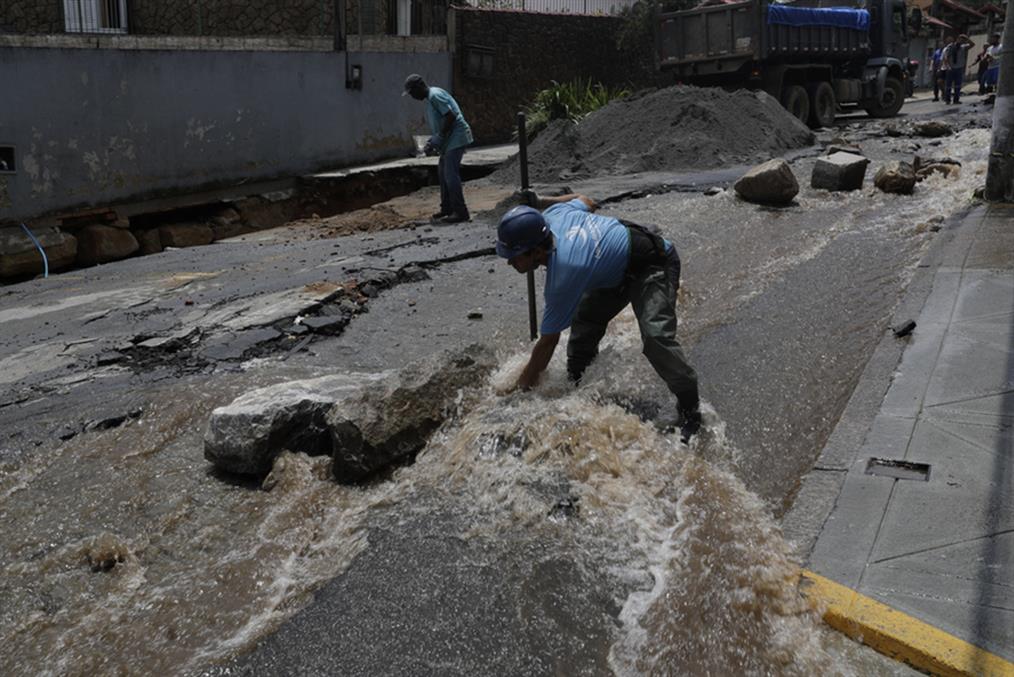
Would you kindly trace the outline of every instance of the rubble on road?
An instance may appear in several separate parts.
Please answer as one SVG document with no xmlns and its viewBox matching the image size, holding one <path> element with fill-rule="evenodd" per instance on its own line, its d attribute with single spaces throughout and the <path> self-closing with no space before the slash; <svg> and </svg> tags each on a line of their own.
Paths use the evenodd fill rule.
<svg viewBox="0 0 1014 677">
<path fill-rule="evenodd" d="M 831 191 L 848 191 L 861 189 L 864 181 L 866 169 L 871 160 L 860 155 L 848 152 L 838 152 L 816 160 L 811 175 L 811 187 L 817 189 L 823 189 Z"/>
<path fill-rule="evenodd" d="M 826 148 L 825 155 L 829 156 L 840 152 L 863 156 L 863 153 L 860 147 L 856 144 L 852 144 L 842 141 L 837 143 L 833 143 Z"/>
<path fill-rule="evenodd" d="M 346 373 L 297 382 L 288 382 L 254 390 L 240 397 L 230 404 L 213 410 L 204 440 L 204 456 L 218 468 L 231 473 L 262 476 L 269 472 L 274 459 L 283 449 L 315 455 L 331 453 L 331 443 L 325 420 L 326 411 L 343 399 L 357 395 L 388 375 L 383 372 L 372 374 Z"/>
<path fill-rule="evenodd" d="M 935 173 L 941 174 L 946 178 L 951 179 L 955 179 L 959 177 L 961 172 L 961 162 L 950 158 L 924 158 L 916 156 L 913 162 L 913 168 L 916 174 L 917 181 L 921 181 Z"/>
<path fill-rule="evenodd" d="M 416 363 L 390 375 L 374 387 L 363 390 L 359 396 L 347 398 L 332 407 L 325 418 L 332 437 L 332 474 L 340 483 L 355 483 L 379 471 L 404 462 L 415 455 L 424 445 L 429 435 L 446 417 L 461 390 L 482 383 L 497 365 L 494 353 L 484 346 L 476 344 L 457 350 L 445 352 L 432 359 Z"/>
<path fill-rule="evenodd" d="M 785 159 L 777 158 L 768 161 L 751 169 L 734 184 L 734 189 L 740 198 L 754 203 L 776 205 L 786 205 L 792 202 L 799 191 L 799 184 Z"/>
<path fill-rule="evenodd" d="M 473 345 L 447 352 L 397 371 L 339 374 L 308 380 L 283 383 L 251 391 L 212 413 L 205 438 L 204 456 L 219 469 L 233 473 L 260 476 L 268 474 L 276 457 L 284 450 L 317 455 L 333 455 L 333 475 L 339 482 L 352 483 L 414 455 L 424 445 L 428 435 L 441 423 L 462 389 L 482 382 L 496 365 L 494 354 L 485 346 Z"/>
<path fill-rule="evenodd" d="M 924 137 L 935 138 L 944 136 L 948 136 L 954 133 L 952 126 L 944 122 L 937 120 L 931 120 L 915 123 L 912 127 L 912 131 L 914 135 Z"/>
<path fill-rule="evenodd" d="M 874 180 L 875 186 L 884 192 L 902 194 L 912 194 L 917 178 L 913 166 L 909 163 L 901 161 L 890 161 L 881 167 L 876 174 Z"/>
</svg>

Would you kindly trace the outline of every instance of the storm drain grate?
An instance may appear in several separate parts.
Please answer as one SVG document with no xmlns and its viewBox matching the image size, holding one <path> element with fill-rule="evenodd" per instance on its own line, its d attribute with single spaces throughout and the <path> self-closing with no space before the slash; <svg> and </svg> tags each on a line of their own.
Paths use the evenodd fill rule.
<svg viewBox="0 0 1014 677">
<path fill-rule="evenodd" d="M 889 459 L 870 458 L 865 471 L 869 475 L 883 476 L 899 479 L 925 481 L 929 480 L 931 466 L 929 464 Z"/>
</svg>

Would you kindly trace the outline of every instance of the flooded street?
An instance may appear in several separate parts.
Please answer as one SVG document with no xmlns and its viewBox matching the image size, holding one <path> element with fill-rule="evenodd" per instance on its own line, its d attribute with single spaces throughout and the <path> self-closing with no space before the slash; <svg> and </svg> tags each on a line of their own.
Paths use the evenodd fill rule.
<svg viewBox="0 0 1014 677">
<path fill-rule="evenodd" d="M 569 385 L 559 353 L 542 384 L 531 393 L 505 393 L 525 358 L 524 279 L 491 254 L 494 216 L 456 231 L 401 232 L 262 247 L 248 271 L 228 265 L 258 248 L 248 244 L 214 245 L 226 259 L 187 259 L 185 268 L 199 280 L 184 293 L 200 306 L 216 285 L 267 287 L 275 278 L 300 285 L 427 261 L 428 278 L 408 278 L 383 290 L 338 335 L 230 362 L 146 363 L 144 368 L 106 367 L 101 379 L 78 383 L 71 377 L 98 367 L 95 354 L 76 359 L 73 348 L 47 353 L 26 338 L 47 332 L 27 289 L 0 295 L 0 313 L 14 334 L 3 356 L 11 392 L 0 400 L 0 673 L 7 675 L 158 674 L 684 674 L 859 675 L 886 668 L 831 633 L 798 588 L 799 566 L 777 523 L 829 435 L 922 255 L 984 180 L 989 129 L 966 129 L 919 153 L 961 161 L 960 177 L 930 176 L 909 196 L 884 194 L 868 183 L 859 192 L 831 193 L 808 188 L 813 154 L 791 164 L 803 187 L 795 205 L 777 210 L 739 201 L 732 192 L 654 194 L 608 203 L 603 213 L 659 225 L 683 258 L 679 336 L 701 378 L 706 430 L 689 449 L 659 428 L 676 404 L 640 353 L 640 336 L 629 308 L 614 322 L 580 389 Z M 395 368 L 471 339 L 494 346 L 500 367 L 463 396 L 414 462 L 355 486 L 338 485 L 330 475 L 330 458 L 284 453 L 263 482 L 217 473 L 203 456 L 203 437 L 210 412 L 255 387 L 340 372 Z M 914 139 L 866 135 L 853 130 L 872 164 L 910 153 Z M 122 421 L 85 427 L 60 440 L 61 424 L 102 408 L 124 413 Z M 111 287 L 138 288 L 129 275 L 160 262 L 94 269 Z M 61 308 L 98 332 L 99 300 Z M 108 317 L 110 342 L 123 344 L 126 301 Z M 82 293 L 84 282 L 51 277 L 64 298 Z M 183 312 L 162 296 L 160 318 Z"/>
</svg>

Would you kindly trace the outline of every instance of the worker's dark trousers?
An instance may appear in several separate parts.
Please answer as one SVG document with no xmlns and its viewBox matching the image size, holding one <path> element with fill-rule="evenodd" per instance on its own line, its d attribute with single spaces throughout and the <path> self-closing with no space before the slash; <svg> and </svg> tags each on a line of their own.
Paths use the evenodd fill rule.
<svg viewBox="0 0 1014 677">
<path fill-rule="evenodd" d="M 674 247 L 667 257 L 666 266 L 652 265 L 628 279 L 618 287 L 593 290 L 584 295 L 573 319 L 567 350 L 567 369 L 571 378 L 577 381 L 598 353 L 598 345 L 605 333 L 608 324 L 628 303 L 632 304 L 638 322 L 643 344 L 643 353 L 674 395 L 678 398 L 680 410 L 695 410 L 699 405 L 698 382 L 696 372 L 688 363 L 680 345 L 676 339 L 677 319 L 675 307 L 680 275 L 680 261 Z"/>
<path fill-rule="evenodd" d="M 440 155 L 438 166 L 438 175 L 441 197 L 441 212 L 459 216 L 468 217 L 469 213 L 464 198 L 460 171 L 460 167 L 465 151 L 465 146 L 449 150 Z"/>
<path fill-rule="evenodd" d="M 963 68 L 951 68 L 946 71 L 944 90 L 944 100 L 948 103 L 959 103 L 963 81 Z"/>
</svg>

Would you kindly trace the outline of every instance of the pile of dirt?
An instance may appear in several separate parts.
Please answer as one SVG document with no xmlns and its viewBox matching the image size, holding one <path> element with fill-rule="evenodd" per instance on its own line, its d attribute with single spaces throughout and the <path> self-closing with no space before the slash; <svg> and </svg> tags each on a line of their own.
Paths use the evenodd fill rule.
<svg viewBox="0 0 1014 677">
<path fill-rule="evenodd" d="M 600 176 L 659 171 L 665 172 L 692 169 L 704 169 L 768 159 L 787 150 L 811 145 L 814 141 L 813 133 L 766 93 L 743 90 L 728 92 L 720 89 L 676 86 L 639 93 L 614 101 L 575 124 L 567 121 L 557 121 L 544 130 L 529 148 L 529 175 L 532 182 L 548 183 Z M 520 178 L 516 158 L 490 176 L 491 180 L 506 185 L 517 185 Z"/>
</svg>

